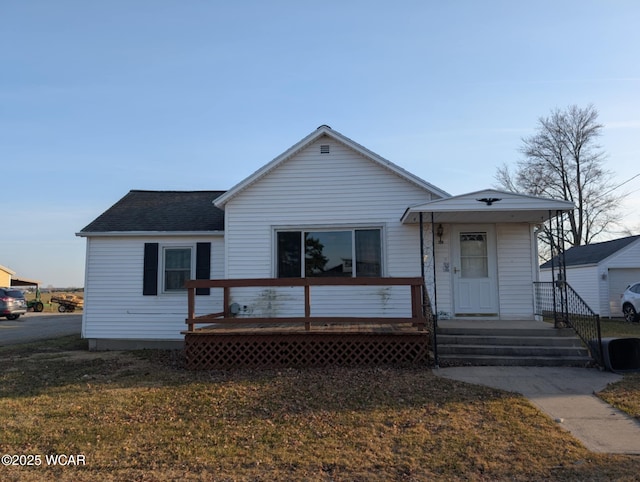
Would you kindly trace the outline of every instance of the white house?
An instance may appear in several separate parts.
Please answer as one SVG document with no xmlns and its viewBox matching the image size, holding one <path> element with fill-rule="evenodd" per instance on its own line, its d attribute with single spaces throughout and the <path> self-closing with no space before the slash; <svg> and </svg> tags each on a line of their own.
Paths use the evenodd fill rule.
<svg viewBox="0 0 640 482">
<path fill-rule="evenodd" d="M 145 345 L 151 342 L 181 343 L 187 309 L 186 295 L 181 284 L 187 279 L 284 278 L 318 276 L 381 277 L 416 277 L 424 273 L 432 303 L 443 316 L 479 319 L 533 319 L 533 282 L 538 276 L 535 228 L 553 213 L 574 208 L 570 203 L 489 190 L 454 197 L 372 152 L 329 127 L 323 125 L 226 192 L 131 191 L 76 235 L 87 238 L 85 296 L 82 332 L 92 348 Z M 327 287 L 314 292 L 314 315 L 404 316 L 409 309 L 408 294 L 399 287 Z M 297 292 L 252 289 L 234 290 L 231 300 L 241 308 L 238 316 L 298 316 L 300 308 Z M 220 293 L 205 290 L 196 297 L 199 313 L 220 312 L 223 301 Z"/>
<path fill-rule="evenodd" d="M 594 312 L 604 317 L 623 317 L 620 305 L 620 297 L 628 285 L 640 281 L 640 236 L 631 236 L 614 240 L 570 248 L 565 253 L 566 278 L 569 284 L 589 306 Z M 540 267 L 540 281 L 551 281 L 552 273 L 552 262 L 548 261 Z M 558 268 L 556 260 L 554 270 L 557 278 Z"/>
</svg>

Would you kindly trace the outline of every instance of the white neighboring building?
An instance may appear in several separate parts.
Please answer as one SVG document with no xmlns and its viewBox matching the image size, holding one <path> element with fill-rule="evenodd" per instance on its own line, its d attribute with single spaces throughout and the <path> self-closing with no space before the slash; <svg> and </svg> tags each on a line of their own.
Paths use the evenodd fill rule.
<svg viewBox="0 0 640 482">
<path fill-rule="evenodd" d="M 570 248 L 565 253 L 566 277 L 569 284 L 580 296 L 594 312 L 602 317 L 622 317 L 620 298 L 625 289 L 632 283 L 640 281 L 640 236 L 630 236 L 609 241 Z M 540 281 L 551 281 L 551 260 L 540 266 Z M 557 277 L 558 267 L 556 262 L 555 272 Z"/>
</svg>

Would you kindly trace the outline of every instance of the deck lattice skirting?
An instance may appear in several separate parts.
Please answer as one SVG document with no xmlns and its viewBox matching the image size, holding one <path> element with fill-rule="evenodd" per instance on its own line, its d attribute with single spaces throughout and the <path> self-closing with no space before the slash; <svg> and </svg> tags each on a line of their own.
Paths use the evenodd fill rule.
<svg viewBox="0 0 640 482">
<path fill-rule="evenodd" d="M 301 279 L 225 280 L 200 280 L 187 282 L 189 298 L 189 317 L 186 321 L 189 328 L 185 333 L 185 352 L 187 367 L 194 370 L 213 369 L 270 367 L 399 365 L 427 365 L 429 361 L 429 333 L 425 330 L 426 324 L 421 305 L 422 278 L 305 278 Z M 411 293 L 411 317 L 399 318 L 311 317 L 309 287 L 323 285 L 368 285 L 407 286 Z M 303 286 L 305 293 L 305 316 L 294 318 L 234 318 L 228 312 L 230 287 Z M 195 288 L 224 288 L 225 312 L 195 317 Z M 209 325 L 197 329 L 195 324 L 205 324 Z"/>
<path fill-rule="evenodd" d="M 305 333 L 277 334 L 187 334 L 185 340 L 185 352 L 188 369 L 214 369 L 272 367 L 314 367 L 334 365 L 344 366 L 399 365 L 425 365 L 429 363 L 428 340 L 426 333 L 421 335 L 411 334 L 345 333 L 343 334 L 318 332 L 310 334 Z"/>
</svg>

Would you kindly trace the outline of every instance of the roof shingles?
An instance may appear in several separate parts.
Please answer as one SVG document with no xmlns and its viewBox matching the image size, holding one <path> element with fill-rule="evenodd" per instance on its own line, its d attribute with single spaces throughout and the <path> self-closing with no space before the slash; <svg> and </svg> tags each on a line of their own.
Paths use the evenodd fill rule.
<svg viewBox="0 0 640 482">
<path fill-rule="evenodd" d="M 597 264 L 640 238 L 640 235 L 628 237 L 597 243 L 573 247 L 569 249 L 565 252 L 565 266 L 576 266 Z M 540 266 L 543 269 L 549 268 L 553 265 L 550 260 Z M 557 258 L 554 258 L 554 264 L 558 264 Z"/>
<path fill-rule="evenodd" d="M 154 191 L 132 190 L 87 226 L 81 230 L 82 234 L 116 232 L 179 232 L 224 231 L 224 211 L 214 206 L 213 201 L 226 191 Z"/>
</svg>

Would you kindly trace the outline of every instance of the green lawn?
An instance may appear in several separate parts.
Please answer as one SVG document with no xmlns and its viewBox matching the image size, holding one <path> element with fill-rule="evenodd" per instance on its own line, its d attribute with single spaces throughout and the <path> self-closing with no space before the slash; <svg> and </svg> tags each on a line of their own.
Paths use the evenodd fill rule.
<svg viewBox="0 0 640 482">
<path fill-rule="evenodd" d="M 640 323 L 629 323 L 619 319 L 601 319 L 601 333 L 603 337 L 636 337 L 640 338 Z"/>
<path fill-rule="evenodd" d="M 180 355 L 174 352 L 86 352 L 85 343 L 74 336 L 51 342 L 0 348 L 0 410 L 2 417 L 0 453 L 29 455 L 82 454 L 86 465 L 61 467 L 43 464 L 35 467 L 0 466 L 0 481 L 219 480 L 403 481 L 410 480 L 636 480 L 640 471 L 640 457 L 592 454 L 526 400 L 515 394 L 438 378 L 427 369 L 375 368 L 339 368 L 190 372 L 183 369 Z M 631 398 L 640 394 L 637 384 L 626 388 Z"/>
</svg>

